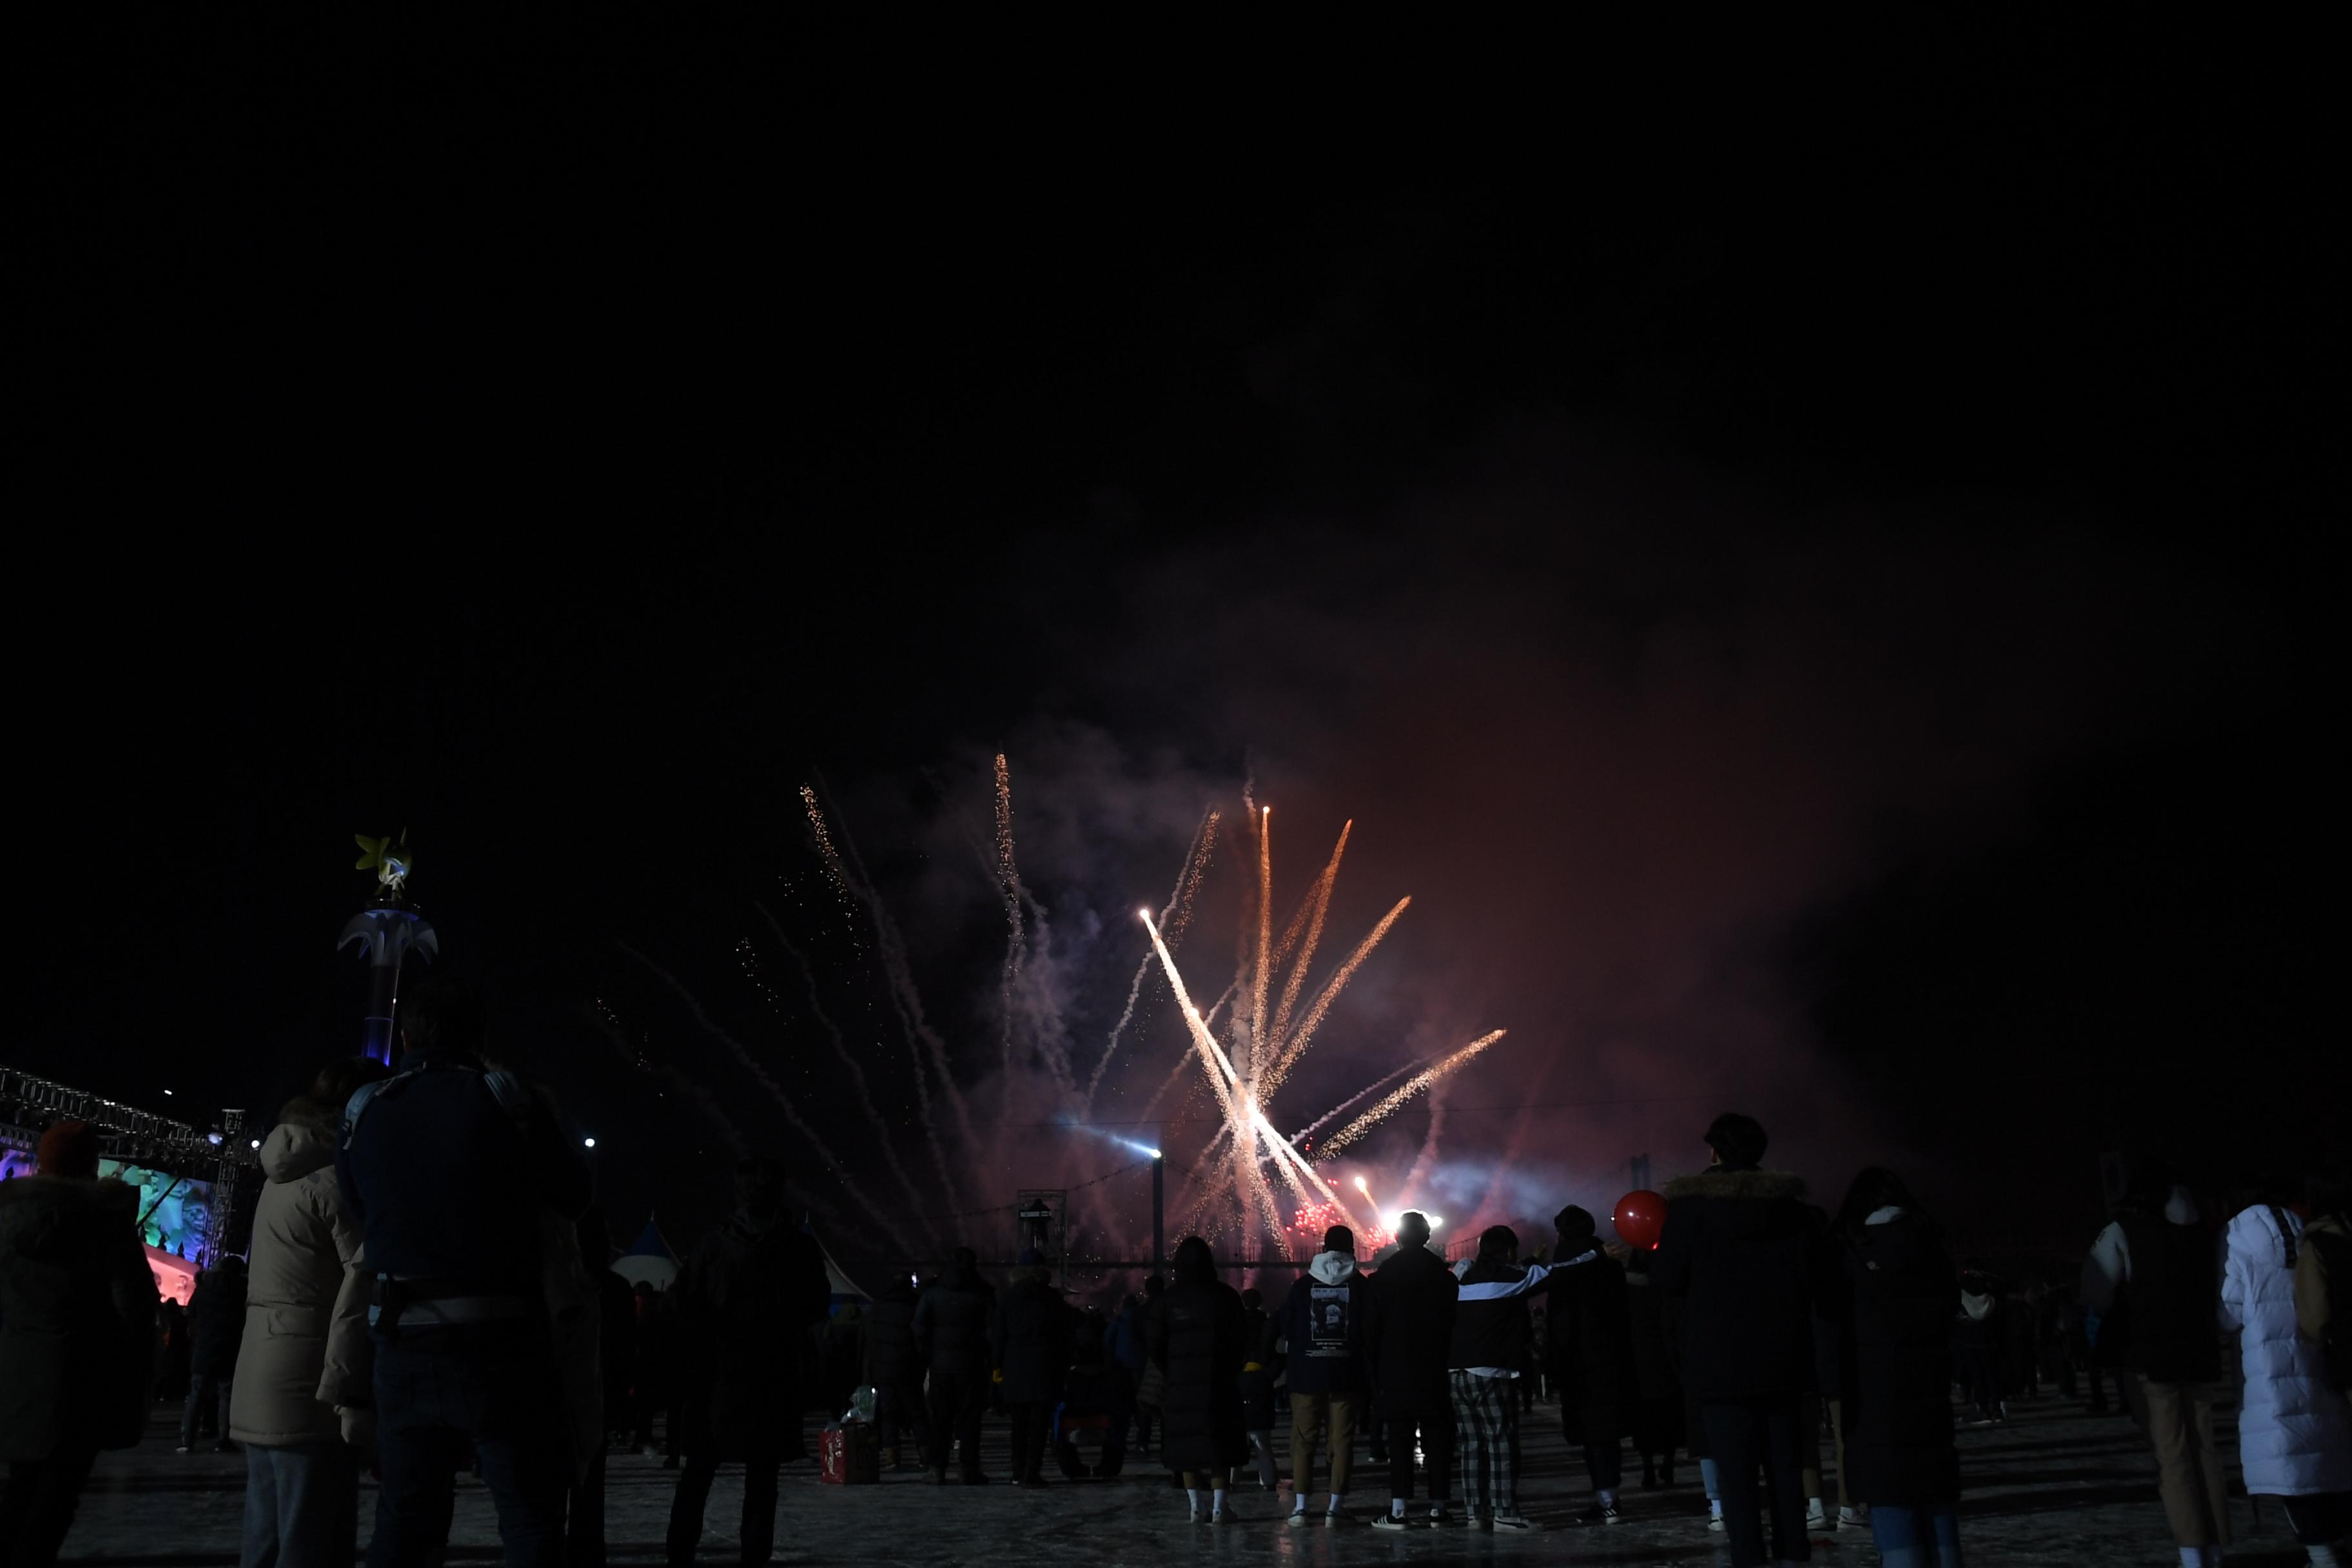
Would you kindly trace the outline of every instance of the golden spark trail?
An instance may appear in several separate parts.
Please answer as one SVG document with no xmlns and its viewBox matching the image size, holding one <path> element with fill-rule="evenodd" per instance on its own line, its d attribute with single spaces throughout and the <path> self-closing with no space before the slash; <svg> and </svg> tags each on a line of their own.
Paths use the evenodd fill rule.
<svg viewBox="0 0 2352 1568">
<path fill-rule="evenodd" d="M 1182 924 L 1189 917 L 1192 898 L 1207 861 L 1207 849 L 1213 842 L 1219 814 L 1211 809 L 1196 837 L 1181 873 L 1178 887 L 1160 917 L 1171 948 L 1181 940 Z M 1145 977 L 1156 960 L 1148 952 L 1139 963 L 1123 1011 L 1108 1037 L 1104 1052 L 1091 1076 L 1086 1092 L 1086 1103 L 1089 1116 L 1103 1078 L 1120 1038 L 1134 1016 Z"/>
<path fill-rule="evenodd" d="M 1267 996 L 1269 985 L 1272 942 L 1272 871 L 1270 840 L 1270 806 L 1261 806 L 1259 815 L 1258 921 L 1255 964 L 1253 979 L 1249 1047 L 1250 1075 L 1254 1081 L 1273 1061 L 1274 1044 L 1267 1033 Z"/>
<path fill-rule="evenodd" d="M 818 798 L 813 787 L 805 784 L 799 790 L 823 865 L 845 915 L 852 917 L 847 921 L 854 949 L 859 945 L 854 913 L 856 900 L 840 858 L 827 828 Z"/>
<path fill-rule="evenodd" d="M 1410 896 L 1401 900 L 1352 951 L 1318 991 L 1303 1020 L 1284 1047 L 1268 1077 L 1265 1092 L 1270 1098 L 1286 1079 L 1289 1070 L 1304 1054 L 1331 1005 L 1355 972 L 1383 938 L 1412 902 Z"/>
<path fill-rule="evenodd" d="M 1290 1136 L 1294 1144 L 1303 1142 L 1363 1100 L 1379 1092 L 1400 1078 L 1415 1070 L 1417 1064 L 1409 1061 L 1347 1099 L 1308 1125 Z"/>
<path fill-rule="evenodd" d="M 1322 1158 L 1330 1158 L 1420 1092 L 1459 1068 L 1505 1036 L 1507 1030 L 1498 1029 L 1480 1037 L 1409 1079 L 1324 1142 L 1318 1153 Z"/>
<path fill-rule="evenodd" d="M 1292 1015 L 1321 935 L 1329 900 L 1352 826 L 1351 819 L 1344 825 L 1329 859 L 1299 913 L 1306 918 L 1306 938 L 1283 989 L 1269 1039 L 1276 1046 L 1285 1040 Z M 1277 965 L 1290 950 L 1300 922 L 1295 920 L 1275 957 Z"/>
</svg>

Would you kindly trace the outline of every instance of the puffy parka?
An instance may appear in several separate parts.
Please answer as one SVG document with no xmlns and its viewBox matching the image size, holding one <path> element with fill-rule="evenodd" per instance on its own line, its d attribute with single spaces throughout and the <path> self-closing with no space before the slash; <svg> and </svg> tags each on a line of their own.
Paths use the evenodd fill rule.
<svg viewBox="0 0 2352 1568">
<path fill-rule="evenodd" d="M 2296 1330 L 2294 1268 L 2302 1247 L 2303 1223 L 2289 1210 L 2259 1205 L 2239 1213 L 2226 1229 L 2227 1254 L 2221 1290 L 2223 1318 L 2239 1330 L 2245 1386 L 2238 1431 L 2245 1489 L 2250 1495 L 2295 1497 L 2352 1492 L 2352 1412 L 2344 1394 L 2326 1386 L 2321 1347 Z"/>
<path fill-rule="evenodd" d="M 263 1144 L 259 1162 L 266 1181 L 255 1210 L 240 1349 L 236 1358 L 229 1435 L 235 1441 L 272 1447 L 335 1440 L 339 1436 L 337 1405 L 368 1405 L 371 1373 L 365 1319 L 368 1279 L 362 1264 L 362 1227 L 342 1205 L 334 1168 L 336 1112 L 303 1099 L 289 1104 Z"/>
</svg>

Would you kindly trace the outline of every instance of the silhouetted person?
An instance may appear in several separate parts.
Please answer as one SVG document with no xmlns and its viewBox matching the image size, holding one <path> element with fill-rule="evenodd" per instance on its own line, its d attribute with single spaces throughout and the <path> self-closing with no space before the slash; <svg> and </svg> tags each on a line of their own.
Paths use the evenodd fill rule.
<svg viewBox="0 0 2352 1568">
<path fill-rule="evenodd" d="M 864 1313 L 863 1373 L 866 1384 L 876 1390 L 876 1424 L 881 1446 L 881 1463 L 888 1469 L 901 1468 L 904 1435 L 911 1429 L 915 1436 L 919 1463 L 929 1445 L 925 1436 L 928 1421 L 922 1400 L 923 1373 L 920 1355 L 914 1340 L 915 1291 L 911 1279 L 903 1275 L 896 1277 Z"/>
<path fill-rule="evenodd" d="M 10 1464 L 5 1494 L 0 1494 L 0 1557 L 13 1567 L 43 1568 L 56 1561 L 99 1451 L 135 1446 L 144 1428 L 151 1380 L 155 1286 L 137 1233 L 138 1191 L 121 1183 L 97 1180 L 100 1134 L 83 1121 L 64 1121 L 49 1129 L 38 1142 L 37 1174 L 0 1183 L 0 1457 Z"/>
<path fill-rule="evenodd" d="M 1210 1493 L 1208 1521 L 1218 1525 L 1234 1521 L 1227 1494 L 1232 1468 L 1246 1460 L 1249 1447 L 1238 1380 L 1246 1354 L 1244 1312 L 1238 1293 L 1218 1279 L 1209 1243 L 1197 1236 L 1185 1237 L 1173 1254 L 1173 1281 L 1159 1298 L 1147 1328 L 1148 1353 L 1164 1378 L 1163 1460 L 1182 1473 L 1193 1523 L 1202 1521 L 1202 1492 Z"/>
<path fill-rule="evenodd" d="M 788 1452 L 794 1451 L 808 1392 L 801 1384 L 803 1353 L 814 1328 L 826 1320 L 831 1289 L 821 1251 L 786 1211 L 784 1168 L 776 1161 L 753 1159 L 737 1167 L 738 1207 L 726 1226 L 697 1247 L 674 1288 L 677 1300 L 680 1377 L 672 1405 L 685 1458 L 669 1519 L 667 1552 L 672 1564 L 692 1563 L 711 1484 L 720 1462 L 740 1458 L 745 1468 L 740 1561 L 746 1564 L 764 1563 L 772 1552 L 779 1468 Z"/>
<path fill-rule="evenodd" d="M 381 1479 L 369 1568 L 403 1568 L 433 1561 L 446 1540 L 456 1472 L 469 1446 L 496 1507 L 507 1561 L 514 1568 L 550 1568 L 560 1562 L 570 1472 L 566 1400 L 548 1313 L 541 1248 L 545 1210 L 573 1222 L 589 1203 L 592 1177 L 576 1141 L 563 1133 L 548 1104 L 510 1074 L 484 1068 L 488 1007 L 478 987 L 448 976 L 415 982 L 401 997 L 402 1058 L 394 1078 L 359 1089 L 347 1105 L 337 1167 L 345 1203 L 364 1225 L 366 1264 L 377 1279 L 372 1336 Z"/>
<path fill-rule="evenodd" d="M 1285 1344 L 1292 1420 L 1291 1448 L 1294 1508 L 1289 1523 L 1301 1527 L 1307 1521 L 1318 1435 L 1327 1429 L 1329 1436 L 1329 1489 L 1324 1518 L 1328 1524 L 1339 1524 L 1351 1470 L 1354 1424 L 1362 1413 L 1369 1379 L 1364 1358 L 1369 1280 L 1356 1267 L 1354 1233 L 1347 1227 L 1334 1226 L 1325 1232 L 1323 1246 L 1268 1324 L 1262 1354 L 1271 1356 L 1276 1338 Z"/>
<path fill-rule="evenodd" d="M 2203 1226 L 2189 1190 L 2174 1183 L 2168 1167 L 2150 1160 L 2137 1172 L 2114 1222 L 2099 1234 L 2084 1266 L 2083 1296 L 2104 1314 L 2102 1331 L 2134 1373 L 2159 1468 L 2159 1489 L 2171 1529 L 2187 1561 L 2218 1563 L 2230 1540 L 2226 1479 L 2213 1436 L 2214 1408 L 2223 1396 L 2219 1330 L 2220 1279 L 2212 1234 Z"/>
<path fill-rule="evenodd" d="M 1754 1478 L 1762 1467 L 1769 1484 L 1774 1560 L 1810 1561 L 1801 1447 L 1800 1403 L 1813 1381 L 1812 1305 L 1818 1248 L 1815 1225 L 1802 1202 L 1803 1184 L 1793 1175 L 1759 1169 L 1769 1139 L 1760 1124 L 1741 1114 L 1717 1117 L 1705 1137 L 1716 1160 L 1709 1171 L 1667 1183 L 1668 1213 L 1652 1273 L 1653 1285 L 1686 1302 L 1684 1375 L 1699 1405 L 1720 1481 L 1726 1532 L 1734 1568 L 1753 1568 L 1768 1560 Z"/>
<path fill-rule="evenodd" d="M 1106 1324 L 1098 1312 L 1089 1312 L 1078 1320 L 1073 1348 L 1074 1362 L 1066 1382 L 1056 1458 L 1064 1477 L 1073 1479 L 1113 1479 L 1121 1473 L 1133 1401 L 1133 1383 L 1125 1367 L 1108 1354 Z M 1099 1458 L 1091 1470 L 1084 1463 L 1073 1435 L 1081 1428 L 1101 1433 Z"/>
<path fill-rule="evenodd" d="M 215 1420 L 215 1451 L 229 1452 L 234 1447 L 229 1436 L 234 1383 L 246 1319 L 247 1282 L 243 1260 L 233 1256 L 223 1258 L 200 1276 L 188 1310 L 192 1352 L 190 1391 L 184 1406 L 178 1451 L 190 1452 L 197 1439 L 201 1422 Z"/>
<path fill-rule="evenodd" d="M 1622 1478 L 1622 1439 L 1633 1397 L 1630 1314 L 1624 1268 L 1598 1242 L 1595 1218 L 1580 1206 L 1568 1205 L 1555 1216 L 1554 1262 L 1543 1287 L 1547 1303 L 1549 1375 L 1559 1396 L 1563 1435 L 1580 1447 L 1595 1502 L 1578 1516 L 1580 1523 L 1601 1524 L 1620 1521 L 1619 1492 Z"/>
<path fill-rule="evenodd" d="M 2006 1417 L 2000 1365 L 2008 1328 L 2008 1313 L 2000 1281 L 1973 1262 L 1960 1272 L 1951 1327 L 1954 1360 L 1958 1381 L 1969 1392 L 1972 1426 L 1990 1426 Z"/>
<path fill-rule="evenodd" d="M 1391 1507 L 1372 1521 L 1376 1529 L 1403 1529 L 1412 1491 L 1415 1436 L 1424 1452 L 1430 1521 L 1444 1522 L 1449 1500 L 1455 1431 L 1448 1368 L 1459 1285 L 1440 1257 L 1427 1247 L 1431 1232 L 1425 1215 L 1408 1210 L 1398 1227 L 1398 1248 L 1370 1278 L 1366 1359 L 1385 1422 Z"/>
<path fill-rule="evenodd" d="M 1654 1253 L 1636 1250 L 1624 1263 L 1629 1340 L 1636 1395 L 1634 1441 L 1643 1459 L 1643 1488 L 1673 1487 L 1675 1452 L 1685 1440 L 1685 1396 L 1668 1337 L 1663 1293 L 1653 1286 L 1648 1274 Z M 1545 1332 L 1551 1332 L 1548 1317 Z"/>
<path fill-rule="evenodd" d="M 1072 1355 L 1073 1314 L 1050 1284 L 1042 1256 L 1034 1248 L 1024 1250 L 1006 1289 L 996 1295 L 988 1331 L 993 1369 L 1003 1373 L 1001 1392 L 1011 1415 L 1012 1482 L 1018 1487 L 1044 1485 L 1042 1467 L 1054 1412 Z"/>
<path fill-rule="evenodd" d="M 955 1455 L 960 1480 L 966 1485 L 987 1484 L 980 1456 L 980 1433 L 992 1387 L 988 1329 L 993 1303 L 993 1290 L 978 1272 L 976 1253 L 961 1247 L 955 1251 L 950 1273 L 922 1293 L 914 1314 L 915 1340 L 929 1373 L 928 1398 L 930 1421 L 929 1467 L 934 1483 L 945 1484 L 950 1452 Z"/>
<path fill-rule="evenodd" d="M 1245 1426 L 1262 1491 L 1273 1492 L 1278 1489 L 1278 1467 L 1273 1451 L 1272 1434 L 1276 1417 L 1274 1389 L 1278 1357 L 1272 1350 L 1273 1341 L 1267 1332 L 1269 1320 L 1258 1290 L 1249 1288 L 1239 1292 L 1244 1305 L 1245 1357 L 1240 1381 Z"/>
<path fill-rule="evenodd" d="M 1960 1485 L 1949 1393 L 1952 1381 L 1949 1324 L 1958 1280 L 1939 1229 L 1920 1211 L 1904 1184 L 1890 1172 L 1873 1167 L 1858 1173 L 1841 1208 L 1834 1234 L 1851 1290 L 1853 1359 L 1843 1397 L 1845 1427 L 1841 1472 L 1851 1467 L 1848 1494 L 1869 1509 L 1871 1528 L 1885 1568 L 1952 1568 L 1960 1562 L 1957 1514 Z"/>
<path fill-rule="evenodd" d="M 1518 1405 L 1515 1392 L 1533 1332 L 1527 1294 L 1542 1278 L 1517 1265 L 1517 1237 L 1508 1227 L 1496 1226 L 1481 1233 L 1476 1256 L 1459 1275 L 1458 1300 L 1449 1358 L 1449 1382 L 1456 1436 L 1461 1451 L 1465 1507 L 1473 1523 L 1490 1530 L 1528 1531 L 1533 1526 L 1517 1506 L 1516 1485 L 1519 1465 Z"/>
<path fill-rule="evenodd" d="M 226 1434 L 245 1447 L 247 1468 L 241 1559 L 287 1568 L 348 1567 L 357 1541 L 359 1459 L 373 1444 L 372 1366 L 365 1318 L 372 1281 L 363 1265 L 362 1225 L 344 1206 L 333 1163 L 343 1105 L 359 1085 L 388 1076 L 386 1067 L 364 1057 L 334 1062 L 320 1073 L 310 1092 L 288 1103 L 262 1145 L 258 1161 L 266 1181 L 255 1208 L 244 1320 Z"/>
</svg>

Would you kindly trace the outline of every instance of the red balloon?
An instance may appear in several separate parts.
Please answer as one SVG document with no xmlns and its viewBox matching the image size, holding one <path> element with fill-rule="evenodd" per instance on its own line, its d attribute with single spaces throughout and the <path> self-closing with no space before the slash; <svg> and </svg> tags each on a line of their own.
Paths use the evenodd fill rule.
<svg viewBox="0 0 2352 1568">
<path fill-rule="evenodd" d="M 1654 1249 L 1658 1244 L 1666 1215 L 1666 1201 L 1659 1193 L 1646 1190 L 1636 1190 L 1622 1196 L 1616 1205 L 1612 1218 L 1619 1237 L 1632 1247 L 1644 1250 Z"/>
</svg>

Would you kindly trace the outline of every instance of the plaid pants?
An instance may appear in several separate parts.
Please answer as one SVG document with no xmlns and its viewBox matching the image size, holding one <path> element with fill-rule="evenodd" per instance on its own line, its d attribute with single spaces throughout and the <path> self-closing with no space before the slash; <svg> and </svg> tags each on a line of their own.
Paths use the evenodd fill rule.
<svg viewBox="0 0 2352 1568">
<path fill-rule="evenodd" d="M 1457 1429 L 1456 1448 L 1461 1459 L 1464 1503 L 1475 1515 L 1517 1514 L 1515 1488 L 1518 1459 L 1518 1413 L 1515 1379 L 1477 1377 L 1463 1368 L 1451 1371 L 1451 1398 Z"/>
</svg>

